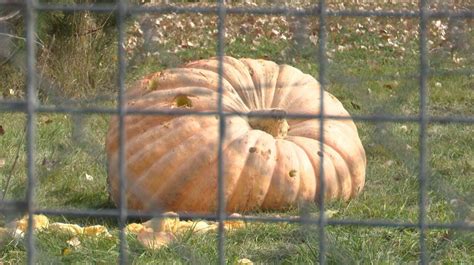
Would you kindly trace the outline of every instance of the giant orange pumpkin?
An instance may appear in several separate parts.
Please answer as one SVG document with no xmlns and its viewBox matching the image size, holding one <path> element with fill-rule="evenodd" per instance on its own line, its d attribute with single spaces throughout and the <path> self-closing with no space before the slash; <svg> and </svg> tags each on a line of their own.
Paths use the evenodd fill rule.
<svg viewBox="0 0 474 265">
<path fill-rule="evenodd" d="M 223 57 L 223 112 L 255 113 L 264 112 L 276 114 L 271 118 L 248 116 L 226 116 L 225 121 L 225 135 L 223 143 L 223 150 L 226 208 L 227 212 L 235 212 L 262 209 L 282 209 L 317 200 L 320 189 L 320 167 L 323 166 L 326 186 L 326 199 L 337 198 L 348 199 L 358 194 L 364 185 L 366 161 L 365 153 L 352 119 L 328 119 L 324 121 L 324 149 L 320 152 L 320 119 L 295 119 L 285 118 L 286 113 L 320 114 L 320 85 L 313 77 L 287 65 L 278 65 L 272 61 Z M 129 208 L 139 210 L 159 209 L 168 211 L 209 213 L 217 210 L 219 117 L 214 115 L 126 115 L 125 120 L 127 200 Z M 218 59 L 214 58 L 189 63 L 180 68 L 166 70 L 147 76 L 127 93 L 127 108 L 142 110 L 165 110 L 180 109 L 198 112 L 214 112 L 218 110 Z M 108 159 L 108 177 L 112 199 L 117 203 L 119 198 L 118 133 L 118 117 L 113 117 L 110 123 L 106 144 Z M 326 115 L 350 117 L 338 99 L 324 91 L 324 111 Z M 321 166 L 321 155 L 325 158 Z"/>
</svg>

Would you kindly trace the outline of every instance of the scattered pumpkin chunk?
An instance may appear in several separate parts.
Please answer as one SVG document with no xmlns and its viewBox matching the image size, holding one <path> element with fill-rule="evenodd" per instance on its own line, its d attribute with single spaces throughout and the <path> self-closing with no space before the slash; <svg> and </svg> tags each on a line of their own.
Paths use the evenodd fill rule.
<svg viewBox="0 0 474 265">
<path fill-rule="evenodd" d="M 249 259 L 245 258 L 241 258 L 243 259 L 239 259 L 237 262 L 237 265 L 253 265 L 253 262 Z"/>
<path fill-rule="evenodd" d="M 81 243 L 78 237 L 75 236 L 70 239 L 71 240 L 66 241 L 67 244 L 75 248 L 79 247 Z"/>
<path fill-rule="evenodd" d="M 80 226 L 76 224 L 72 224 L 56 222 L 57 223 L 54 223 L 50 224 L 49 229 L 51 231 L 68 234 L 72 235 L 76 235 L 84 233 L 83 232 L 83 228 Z"/>
<path fill-rule="evenodd" d="M 154 218 L 141 224 L 137 223 L 128 224 L 125 229 L 126 232 L 137 236 L 137 240 L 145 247 L 151 250 L 156 250 L 166 246 L 175 239 L 175 236 L 185 232 L 191 232 L 201 234 L 209 232 L 214 232 L 218 230 L 218 222 L 199 220 L 200 221 L 180 220 L 178 214 L 173 212 L 169 212 L 164 214 L 170 217 L 160 218 Z M 35 231 L 41 231 L 46 229 L 51 232 L 62 233 L 72 236 L 66 243 L 70 246 L 63 250 L 63 255 L 68 255 L 77 247 L 81 244 L 77 235 L 112 237 L 107 228 L 101 225 L 97 225 L 82 227 L 76 224 L 64 223 L 58 222 L 50 223 L 47 217 L 43 215 L 34 215 Z M 24 237 L 28 226 L 28 218 L 27 216 L 19 220 L 9 223 L 7 228 L 0 228 L 0 240 L 9 237 L 20 239 Z M 233 230 L 243 227 L 245 223 L 239 220 L 224 221 L 224 230 Z M 241 217 L 241 214 L 232 214 L 231 217 Z M 252 264 L 250 263 L 241 263 L 244 264 Z"/>
<path fill-rule="evenodd" d="M 154 218 L 142 224 L 146 227 L 150 228 L 156 231 L 164 231 L 168 232 L 177 233 L 179 229 L 180 225 L 180 221 L 177 217 L 177 213 L 176 215 L 175 213 L 176 217 L 158 218 Z"/>
<path fill-rule="evenodd" d="M 84 227 L 83 230 L 83 234 L 93 236 L 99 236 L 112 237 L 112 236 L 108 231 L 106 227 L 101 225 L 95 225 L 93 226 Z"/>
<path fill-rule="evenodd" d="M 154 250 L 158 249 L 166 245 L 172 241 L 171 239 L 182 233 L 191 231 L 198 234 L 216 231 L 218 230 L 218 222 L 208 221 L 201 221 L 179 220 L 178 215 L 173 212 L 172 217 L 160 218 L 154 218 L 142 224 L 133 223 L 128 225 L 126 229 L 129 233 L 136 234 L 139 242 L 147 248 Z M 224 221 L 224 230 L 232 230 L 244 227 L 245 223 L 239 220 Z M 241 217 L 241 215 L 233 213 L 230 217 Z M 169 216 L 169 213 L 165 214 Z"/>
<path fill-rule="evenodd" d="M 42 215 L 35 215 L 33 216 L 34 224 L 34 230 L 37 231 L 41 231 L 49 227 L 49 220 L 46 216 Z M 28 216 L 26 216 L 21 219 L 16 221 L 11 222 L 8 226 L 12 229 L 15 229 L 20 231 L 24 233 L 26 233 L 28 229 Z"/>
<path fill-rule="evenodd" d="M 174 237 L 172 233 L 168 232 L 155 232 L 151 230 L 143 229 L 137 235 L 137 240 L 145 247 L 152 250 L 157 250 L 163 247 L 165 247 L 174 240 Z"/>
<path fill-rule="evenodd" d="M 243 228 L 245 225 L 244 221 L 238 220 L 228 220 L 230 221 L 225 221 L 224 224 L 225 229 L 230 230 L 236 229 Z M 235 213 L 233 214 L 231 214 L 230 217 L 236 217 L 234 218 L 241 217 L 242 217 L 242 215 Z"/>
<path fill-rule="evenodd" d="M 127 225 L 125 229 L 126 232 L 132 234 L 138 234 L 141 230 L 145 229 L 145 226 L 142 224 L 135 223 L 131 223 Z"/>
</svg>

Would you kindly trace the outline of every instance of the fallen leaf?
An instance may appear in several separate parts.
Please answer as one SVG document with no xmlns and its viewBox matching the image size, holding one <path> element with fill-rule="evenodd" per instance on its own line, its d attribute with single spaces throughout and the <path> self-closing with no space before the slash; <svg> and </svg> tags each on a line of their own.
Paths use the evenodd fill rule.
<svg viewBox="0 0 474 265">
<path fill-rule="evenodd" d="M 394 82 L 387 83 L 383 85 L 383 87 L 391 90 L 398 87 L 399 83 L 396 81 L 392 81 Z"/>
<path fill-rule="evenodd" d="M 5 131 L 2 125 L 0 125 L 0 136 L 4 135 L 5 133 Z"/>
<path fill-rule="evenodd" d="M 50 117 L 46 116 L 40 116 L 39 120 L 41 124 L 42 123 L 45 124 L 49 124 L 53 122 L 53 121 Z"/>
<path fill-rule="evenodd" d="M 52 160 L 45 158 L 44 158 L 41 165 L 45 167 L 47 171 L 51 171 L 53 168 L 58 162 L 57 160 Z"/>
<path fill-rule="evenodd" d="M 86 180 L 91 181 L 94 179 L 93 176 L 90 175 L 86 173 L 85 176 Z"/>
<path fill-rule="evenodd" d="M 67 247 L 61 250 L 63 251 L 61 252 L 63 256 L 66 256 L 72 253 L 73 251 L 73 249 L 69 247 Z"/>
<path fill-rule="evenodd" d="M 451 199 L 450 202 L 451 205 L 455 207 L 459 207 L 459 200 L 457 199 Z"/>
<path fill-rule="evenodd" d="M 360 110 L 361 108 L 361 106 L 353 101 L 350 102 L 353 108 L 357 110 Z"/>
</svg>

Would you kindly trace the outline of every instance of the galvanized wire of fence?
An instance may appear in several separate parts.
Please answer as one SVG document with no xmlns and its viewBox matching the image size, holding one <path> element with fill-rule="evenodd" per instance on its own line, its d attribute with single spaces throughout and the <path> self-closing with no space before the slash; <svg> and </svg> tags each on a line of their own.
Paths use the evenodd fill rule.
<svg viewBox="0 0 474 265">
<path fill-rule="evenodd" d="M 36 126 L 36 109 L 38 101 L 36 95 L 36 46 L 35 42 L 36 36 L 35 32 L 36 26 L 36 11 L 34 7 L 35 2 L 32 0 L 26 2 L 25 12 L 26 34 L 27 60 L 26 104 L 27 120 L 27 128 L 26 135 L 27 139 L 26 143 L 27 147 L 27 192 L 26 196 L 27 204 L 28 221 L 27 238 L 27 255 L 29 264 L 34 263 L 36 247 L 35 249 L 34 222 L 33 216 L 35 207 L 34 204 L 36 180 L 35 169 L 35 158 Z"/>
<path fill-rule="evenodd" d="M 326 42 L 327 33 L 326 26 L 327 12 L 325 0 L 320 0 L 318 8 L 319 10 L 319 41 L 318 58 L 315 58 L 319 64 L 320 100 L 320 135 L 320 144 L 319 146 L 320 152 L 324 154 L 324 123 L 325 119 L 324 110 L 324 92 L 326 85 L 326 77 L 327 65 L 326 50 L 327 40 Z M 326 239 L 325 233 L 326 219 L 324 214 L 325 210 L 325 204 L 324 206 L 326 189 L 324 166 L 320 167 L 320 176 L 319 181 L 320 191 L 318 200 L 319 212 L 320 212 L 319 219 L 318 235 L 319 237 L 319 264 L 326 264 Z M 320 155 L 320 164 L 324 165 L 324 155 Z"/>
<path fill-rule="evenodd" d="M 139 212 L 128 209 L 126 201 L 125 135 L 124 120 L 126 115 L 219 115 L 218 164 L 218 209 L 217 215 L 179 214 L 184 218 L 214 220 L 219 222 L 218 235 L 218 259 L 220 264 L 226 264 L 224 225 L 224 220 L 242 220 L 250 222 L 281 222 L 310 224 L 319 226 L 319 264 L 326 264 L 327 243 L 325 239 L 325 227 L 333 225 L 350 225 L 374 227 L 419 228 L 420 264 L 426 264 L 429 260 L 429 254 L 426 247 L 426 232 L 430 229 L 453 229 L 474 231 L 474 226 L 462 222 L 454 223 L 430 223 L 426 221 L 427 209 L 427 127 L 429 123 L 455 123 L 474 124 L 474 117 L 456 116 L 439 117 L 429 116 L 427 112 L 428 101 L 427 84 L 430 72 L 428 53 L 428 31 L 427 26 L 430 19 L 449 17 L 469 19 L 474 18 L 473 10 L 453 11 L 429 11 L 427 0 L 419 0 L 419 11 L 374 11 L 346 10 L 340 11 L 328 10 L 324 0 L 320 0 L 317 6 L 306 8 L 278 7 L 228 7 L 223 0 L 219 0 L 216 6 L 208 7 L 148 6 L 128 5 L 125 0 L 118 0 L 116 4 L 74 5 L 39 3 L 35 0 L 27 0 L 24 5 L 18 2 L 7 3 L 21 6 L 24 10 L 26 28 L 27 68 L 26 101 L 6 102 L 0 101 L 0 111 L 26 112 L 27 116 L 26 144 L 27 148 L 27 168 L 28 184 L 26 202 L 2 201 L 0 207 L 1 212 L 27 211 L 28 215 L 27 247 L 28 263 L 35 264 L 36 249 L 33 228 L 33 214 L 43 214 L 57 216 L 118 218 L 120 233 L 120 264 L 128 264 L 125 226 L 128 219 L 140 217 L 147 218 L 168 216 L 159 212 Z M 245 113 L 224 113 L 222 109 L 223 55 L 224 57 L 225 23 L 227 14 L 282 15 L 301 17 L 306 16 L 319 20 L 319 45 L 317 61 L 319 65 L 319 79 L 321 86 L 320 115 L 312 115 L 293 113 L 288 114 L 288 118 L 313 118 L 320 119 L 321 150 L 323 150 L 324 137 L 323 124 L 326 119 L 350 119 L 349 117 L 342 117 L 325 115 L 323 111 L 324 104 L 322 95 L 326 82 L 327 67 L 326 50 L 326 21 L 328 17 L 407 17 L 419 19 L 419 52 L 420 56 L 419 77 L 419 116 L 378 115 L 353 115 L 351 119 L 356 121 L 383 122 L 412 122 L 420 125 L 419 139 L 420 144 L 419 155 L 419 215 L 417 223 L 389 221 L 385 220 L 341 220 L 327 219 L 321 213 L 317 219 L 302 216 L 295 218 L 256 216 L 248 216 L 238 217 L 226 215 L 224 189 L 225 179 L 223 175 L 225 164 L 222 153 L 222 147 L 225 135 L 225 118 L 235 115 L 249 115 Z M 125 89 L 126 60 L 124 47 L 125 33 L 125 20 L 127 15 L 141 13 L 188 13 L 192 14 L 199 13 L 214 14 L 218 16 L 217 55 L 219 59 L 219 91 L 218 108 L 216 112 L 195 112 L 183 110 L 159 111 L 150 111 L 125 109 Z M 98 210 L 67 210 L 41 209 L 35 206 L 35 189 L 36 185 L 35 166 L 36 117 L 38 113 L 97 114 L 115 114 L 119 116 L 119 155 L 120 197 L 118 209 Z M 35 33 L 37 13 L 49 11 L 77 12 L 81 11 L 102 12 L 116 12 L 118 29 L 118 81 L 117 109 L 112 109 L 96 107 L 78 108 L 63 106 L 49 106 L 39 105 L 36 90 L 36 37 Z M 325 208 L 324 197 L 324 177 L 320 177 L 321 192 L 319 196 L 319 211 L 323 214 Z M 324 176 L 324 167 L 320 167 L 320 175 Z"/>
<path fill-rule="evenodd" d="M 426 178 L 427 166 L 427 122 L 426 118 L 428 97 L 427 92 L 428 70 L 429 66 L 428 61 L 428 52 L 427 48 L 428 44 L 427 21 L 427 17 L 426 13 L 428 8 L 428 0 L 420 0 L 419 34 L 420 38 L 420 70 L 419 91 L 420 99 L 419 108 L 420 121 L 419 123 L 420 129 L 419 136 L 420 148 L 419 166 L 420 164 L 419 175 L 419 222 L 420 236 L 419 240 L 420 248 L 420 264 L 427 264 L 426 233 L 426 219 L 427 213 L 426 209 L 427 203 L 427 182 Z"/>
<path fill-rule="evenodd" d="M 224 255 L 225 247 L 224 223 L 225 217 L 225 199 L 224 189 L 225 185 L 224 172 L 223 147 L 225 135 L 225 118 L 223 110 L 223 80 L 224 68 L 223 57 L 225 52 L 224 48 L 225 34 L 225 23 L 226 9 L 224 0 L 219 0 L 217 3 L 217 13 L 218 17 L 217 32 L 217 55 L 219 60 L 218 65 L 218 97 L 217 108 L 219 120 L 218 159 L 218 180 L 218 189 L 217 193 L 218 207 L 217 211 L 218 231 L 218 260 L 220 264 L 225 264 L 225 253 Z"/>
<path fill-rule="evenodd" d="M 126 104 L 125 85 L 126 64 L 125 49 L 124 45 L 125 43 L 125 27 L 126 5 L 125 0 L 117 0 L 117 9 L 118 17 L 117 15 L 118 35 L 118 68 L 119 72 L 118 79 L 119 88 L 118 93 L 118 103 L 117 103 L 119 118 L 119 128 L 118 126 L 119 134 L 119 187 L 120 185 L 118 208 L 119 206 L 119 227 L 120 231 L 119 238 L 119 260 L 120 264 L 128 264 L 128 257 L 127 244 L 125 230 L 127 219 L 127 197 L 126 193 L 127 181 L 126 175 L 125 146 L 126 142 L 125 127 L 125 114 L 126 116 L 125 108 Z"/>
</svg>

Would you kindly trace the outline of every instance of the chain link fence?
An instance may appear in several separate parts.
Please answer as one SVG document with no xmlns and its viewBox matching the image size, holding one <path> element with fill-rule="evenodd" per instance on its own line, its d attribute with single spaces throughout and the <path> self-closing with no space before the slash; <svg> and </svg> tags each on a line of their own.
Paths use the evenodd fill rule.
<svg viewBox="0 0 474 265">
<path fill-rule="evenodd" d="M 325 235 L 327 226 L 351 226 L 409 228 L 419 230 L 419 258 L 421 265 L 430 262 L 426 234 L 429 229 L 448 229 L 474 231 L 474 225 L 465 222 L 445 223 L 434 223 L 427 221 L 427 191 L 429 171 L 427 163 L 428 159 L 427 129 L 429 124 L 464 124 L 470 127 L 474 121 L 474 116 L 431 116 L 428 112 L 428 81 L 431 73 L 429 61 L 429 22 L 434 19 L 454 18 L 464 20 L 473 20 L 474 14 L 473 10 L 442 10 L 430 9 L 429 0 L 419 0 L 418 10 L 334 10 L 327 7 L 326 1 L 322 0 L 302 8 L 293 7 L 291 3 L 270 6 L 260 5 L 249 6 L 229 5 L 223 1 L 208 5 L 172 5 L 166 0 L 164 4 L 148 5 L 129 4 L 125 0 L 114 3 L 90 4 L 57 4 L 31 0 L 23 2 L 2 0 L 0 7 L 10 7 L 13 11 L 2 17 L 3 21 L 22 14 L 25 22 L 26 44 L 25 64 L 19 61 L 26 74 L 26 91 L 24 100 L 12 101 L 0 100 L 0 112 L 22 112 L 27 114 L 26 130 L 27 194 L 25 201 L 14 201 L 2 200 L 1 209 L 2 213 L 25 212 L 30 216 L 26 236 L 28 259 L 28 264 L 35 264 L 37 252 L 32 222 L 34 214 L 42 214 L 55 216 L 115 218 L 119 220 L 120 238 L 120 264 L 129 264 L 125 226 L 130 218 L 166 217 L 161 212 L 136 212 L 127 209 L 125 190 L 126 181 L 125 158 L 124 116 L 129 115 L 216 115 L 220 116 L 218 166 L 218 211 L 216 215 L 179 214 L 182 218 L 215 220 L 219 223 L 218 236 L 218 260 L 220 264 L 226 264 L 224 220 L 243 220 L 247 222 L 280 222 L 309 224 L 318 226 L 319 250 L 318 261 L 321 265 L 326 263 L 327 244 Z M 419 187 L 418 206 L 418 220 L 414 222 L 399 222 L 387 220 L 328 219 L 321 213 L 317 219 L 304 215 L 294 218 L 263 216 L 247 216 L 241 217 L 229 216 L 225 213 L 224 178 L 223 174 L 225 165 L 222 154 L 226 115 L 235 115 L 222 112 L 222 105 L 216 113 L 171 112 L 128 110 L 124 108 L 126 100 L 125 96 L 127 67 L 126 34 L 126 21 L 131 15 L 154 14 L 172 14 L 207 14 L 217 16 L 216 53 L 220 59 L 219 70 L 219 92 L 222 96 L 222 83 L 223 64 L 222 59 L 225 54 L 225 30 L 227 17 L 232 15 L 279 16 L 288 16 L 318 21 L 318 49 L 314 59 L 318 65 L 318 79 L 324 89 L 327 85 L 328 68 L 327 45 L 328 18 L 339 17 L 406 18 L 417 19 L 419 27 L 419 66 L 417 75 L 419 92 L 418 115 L 413 116 L 386 114 L 352 115 L 354 121 L 392 123 L 408 122 L 419 124 L 419 157 L 417 162 Z M 58 210 L 36 207 L 35 194 L 37 183 L 36 155 L 37 127 L 37 116 L 43 113 L 119 115 L 120 141 L 120 201 L 118 209 L 94 210 Z M 117 59 L 117 81 L 118 86 L 116 107 L 78 107 L 65 105 L 55 106 L 41 104 L 38 98 L 38 79 L 43 79 L 38 73 L 36 58 L 37 48 L 37 16 L 39 12 L 56 12 L 90 12 L 115 13 L 118 36 Z M 323 124 L 326 118 L 338 119 L 324 115 L 322 106 L 320 115 L 294 115 L 294 117 L 317 118 Z M 324 213 L 326 209 L 323 193 L 321 193 L 318 204 L 319 212 Z M 321 149 L 323 148 L 324 134 L 321 125 Z M 320 187 L 325 187 L 324 178 L 320 178 Z M 0 42 L 3 47 L 7 47 L 6 42 Z M 45 86 L 55 87 L 52 83 Z M 320 174 L 324 175 L 322 166 Z M 219 102 L 223 104 L 221 95 Z"/>
</svg>

